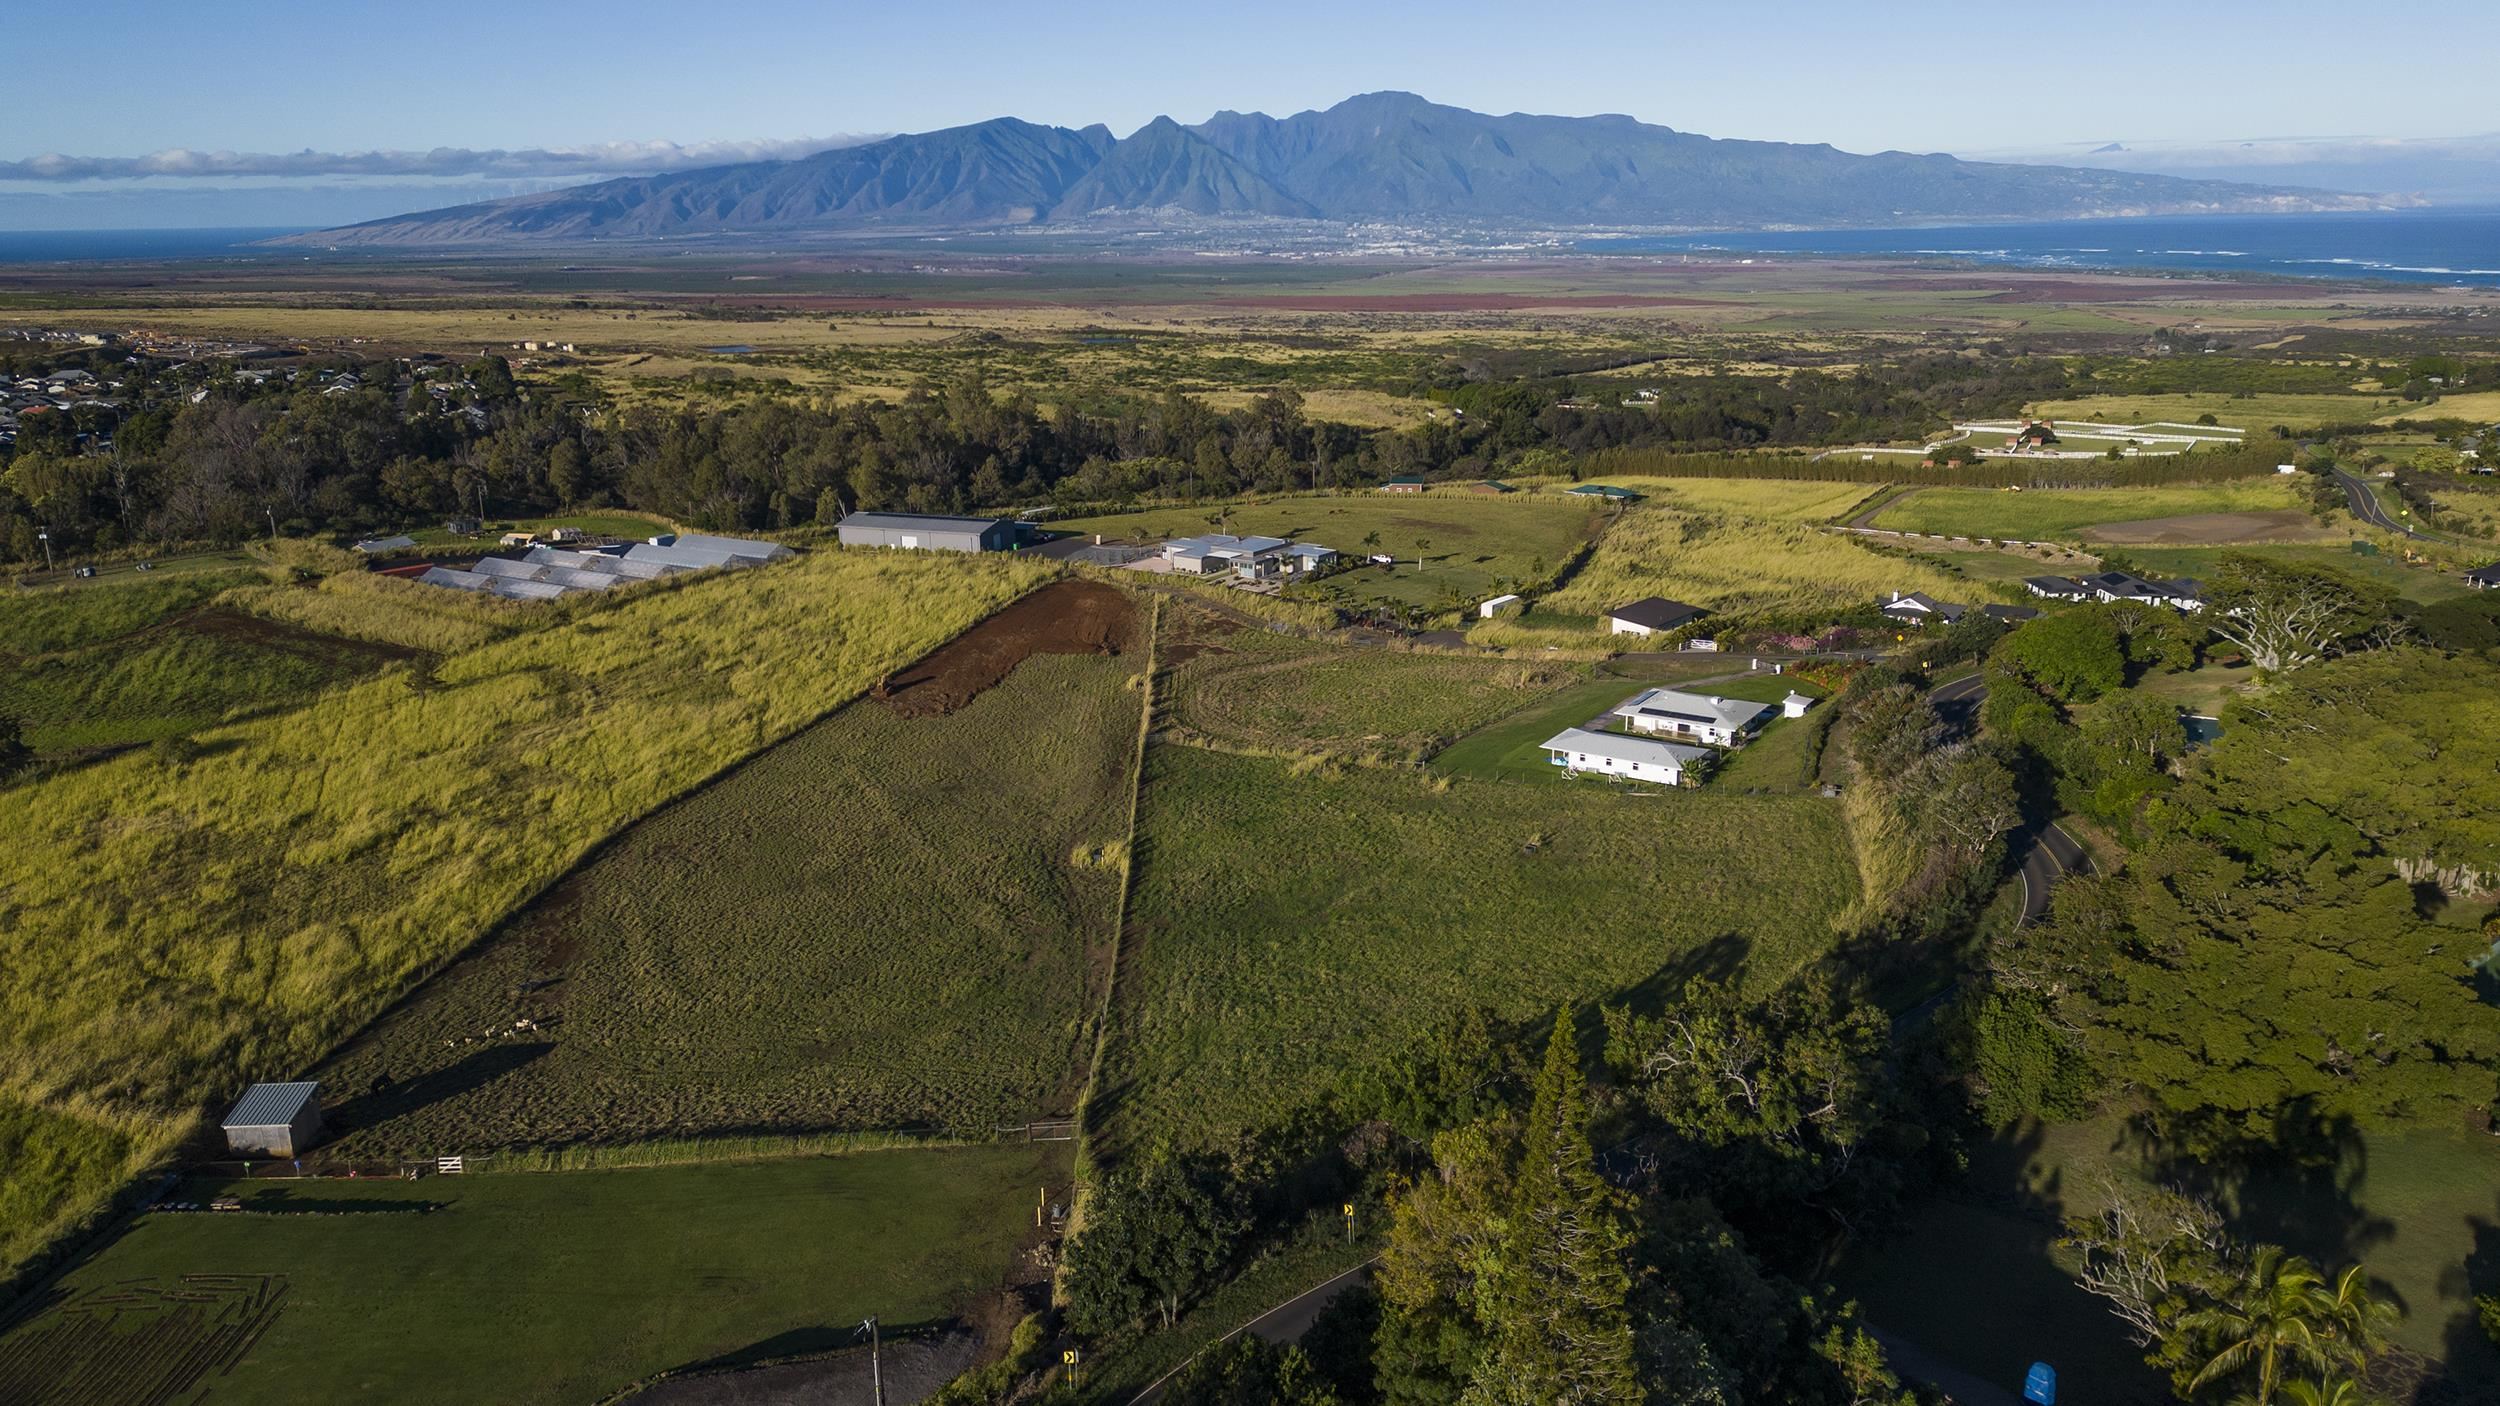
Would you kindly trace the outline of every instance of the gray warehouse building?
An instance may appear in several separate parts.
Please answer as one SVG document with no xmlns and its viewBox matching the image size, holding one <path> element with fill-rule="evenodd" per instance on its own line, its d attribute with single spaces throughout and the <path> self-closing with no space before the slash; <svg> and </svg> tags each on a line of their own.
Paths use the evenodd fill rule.
<svg viewBox="0 0 2500 1406">
<path fill-rule="evenodd" d="M 879 512 L 854 512 L 838 522 L 838 537 L 844 546 L 878 547 L 973 552 L 1002 551 L 1014 547 L 1018 528 L 1012 519 L 923 515 Z"/>
<path fill-rule="evenodd" d="M 316 1081 L 252 1084 L 221 1123 L 230 1152 L 240 1155 L 298 1156 L 320 1140 L 322 1118 Z"/>
</svg>

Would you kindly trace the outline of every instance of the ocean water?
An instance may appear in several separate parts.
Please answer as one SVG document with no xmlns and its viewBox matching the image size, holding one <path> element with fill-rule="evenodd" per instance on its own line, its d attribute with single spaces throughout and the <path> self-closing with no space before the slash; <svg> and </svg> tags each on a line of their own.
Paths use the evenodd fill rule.
<svg viewBox="0 0 2500 1406">
<path fill-rule="evenodd" d="M 2255 216 L 2187 216 L 1905 228 L 1648 236 L 1586 240 L 1577 246 L 1591 252 L 1864 255 L 1924 256 L 2047 269 L 2222 272 L 2269 277 L 2378 280 L 2445 286 L 2500 287 L 2500 208 Z"/>
<path fill-rule="evenodd" d="M 220 229 L 154 229 L 66 231 L 0 231 L 0 264 L 184 259 L 213 257 L 302 258 L 302 251 L 251 248 L 258 241 L 302 231 L 294 228 L 224 228 Z"/>
</svg>

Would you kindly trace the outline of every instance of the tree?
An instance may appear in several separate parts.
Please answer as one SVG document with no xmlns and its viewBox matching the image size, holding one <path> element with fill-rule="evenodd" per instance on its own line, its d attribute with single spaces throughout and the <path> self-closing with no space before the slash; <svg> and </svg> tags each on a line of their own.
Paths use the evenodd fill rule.
<svg viewBox="0 0 2500 1406">
<path fill-rule="evenodd" d="M 1093 1198 L 1084 1230 L 1071 1240 L 1065 1254 L 1070 1321 L 1081 1331 L 1102 1335 L 1132 1326 L 1152 1311 L 1164 1328 L 1173 1325 L 1186 1298 L 1228 1260 L 1240 1225 L 1215 1196 L 1210 1172 L 1167 1157 L 1106 1178 Z"/>
<path fill-rule="evenodd" d="M 1298 1345 L 1272 1345 L 1246 1332 L 1211 1345 L 1189 1361 L 1169 1382 L 1163 1397 L 1174 1406 L 1341 1406 L 1341 1396 Z"/>
<path fill-rule="evenodd" d="M 2104 610 L 2087 607 L 2063 611 L 2033 621 L 2008 636 L 1991 651 L 1990 663 L 2021 673 L 2053 697 L 2068 703 L 2088 702 L 2122 685 L 2125 675 L 2125 658 L 2115 620 Z"/>
<path fill-rule="evenodd" d="M 1878 689 L 1849 706 L 1851 758 L 1864 778 L 1878 785 L 1895 785 L 1934 747 L 1942 729 L 1924 694 L 1912 684 L 1902 683 Z"/>
<path fill-rule="evenodd" d="M 1643 1400 L 1628 1302 L 1633 1288 L 1626 1257 L 1634 1239 L 1625 1198 L 1597 1175 L 1587 1129 L 1586 1088 L 1579 1068 L 1572 1010 L 1559 1009 L 1528 1117 L 1503 1254 L 1485 1286 L 1492 1340 L 1462 1399 L 1464 1406 L 1545 1406 L 1549 1403 L 1635 1403 Z"/>
<path fill-rule="evenodd" d="M 2388 627 L 2393 615 L 2393 591 L 2327 567 L 2233 553 L 2225 555 L 2209 586 L 2207 605 L 2201 616 L 2216 634 L 2238 646 L 2256 668 L 2271 674 L 2303 667 L 2359 646 L 2365 638 Z"/>
<path fill-rule="evenodd" d="M 2254 1373 L 2254 1406 L 2269 1406 L 2291 1371 L 2301 1367 L 2323 1372 L 2338 1363 L 2331 1304 L 2323 1279 L 2312 1265 L 2277 1246 L 2259 1246 L 2236 1281 L 2216 1303 L 2183 1316 L 2179 1328 L 2203 1345 L 2198 1349 L 2202 1361 L 2186 1384 L 2189 1395 L 2217 1381 Z"/>
<path fill-rule="evenodd" d="M 2021 824 L 2017 787 L 2012 773 L 1986 750 L 1958 744 L 1930 754 L 1919 767 L 1906 794 L 1917 798 L 1919 819 L 1931 839 L 1970 861 L 1979 858 L 1997 838 Z"/>
<path fill-rule="evenodd" d="M 549 487 L 556 493 L 560 505 L 568 509 L 586 495 L 590 482 L 588 456 L 579 441 L 568 437 L 557 441 L 549 453 L 547 475 Z"/>
<path fill-rule="evenodd" d="M 2132 770 L 2153 771 L 2183 750 L 2187 736 L 2177 706 L 2142 693 L 2123 691 L 2098 703 L 2083 721 L 2082 732 L 2086 741 L 2118 766 Z"/>
<path fill-rule="evenodd" d="M 2079 1257 L 2078 1284 L 2107 1302 L 2139 1348 L 2154 1351 L 2174 1342 L 2180 1318 L 2189 1311 L 2192 1294 L 2220 1289 L 2238 1252 L 2225 1233 L 2222 1216 L 2211 1203 L 2172 1188 L 2136 1189 L 2106 1177 L 2098 1190 L 2103 1208 L 2095 1215 L 2070 1217 L 2061 1245 Z"/>
</svg>

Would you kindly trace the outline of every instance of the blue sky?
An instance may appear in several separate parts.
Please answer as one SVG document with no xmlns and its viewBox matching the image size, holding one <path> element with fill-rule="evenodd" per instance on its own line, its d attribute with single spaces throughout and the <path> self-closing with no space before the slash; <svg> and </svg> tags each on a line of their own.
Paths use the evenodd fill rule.
<svg viewBox="0 0 2500 1406">
<path fill-rule="evenodd" d="M 1613 112 L 1717 136 L 1824 142 L 1852 150 L 2051 151 L 2071 143 L 2308 135 L 2457 136 L 2500 127 L 2483 80 L 2500 62 L 2500 6 L 2451 6 L 2387 28 L 2347 4 L 2120 0 L 2052 6 L 1934 0 L 1696 4 L 1593 0 L 1561 10 L 1514 4 L 1273 2 L 1253 6 L 1089 0 L 1042 4 L 644 3 L 413 7 L 339 1 L 237 5 L 103 2 L 75 6 L 76 23 L 13 24 L 0 100 L 0 164 L 39 156 L 132 157 L 172 149 L 266 153 L 568 148 L 655 141 L 691 146 L 928 129 L 1004 114 L 1070 125 L 1102 120 L 1124 134 L 1161 112 L 1194 122 L 1223 107 L 1287 112 L 1386 87 L 1493 111 Z M 29 224 L 47 196 L 123 214 L 141 204 L 242 209 L 248 192 L 307 191 L 385 206 L 418 193 L 438 204 L 579 177 L 512 171 L 428 182 L 381 176 L 0 180 L 0 226 Z M 2336 68 L 2373 31 L 2369 72 L 2358 87 Z"/>
</svg>

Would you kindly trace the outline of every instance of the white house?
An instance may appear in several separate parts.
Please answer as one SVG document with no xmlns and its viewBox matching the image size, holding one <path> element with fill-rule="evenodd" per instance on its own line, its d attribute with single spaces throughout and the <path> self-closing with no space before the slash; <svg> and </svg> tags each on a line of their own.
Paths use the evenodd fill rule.
<svg viewBox="0 0 2500 1406">
<path fill-rule="evenodd" d="M 1737 746 L 1757 731 L 1773 707 L 1764 703 L 1663 689 L 1649 689 L 1633 696 L 1611 711 L 1637 732 L 1663 733 L 1716 746 Z"/>
<path fill-rule="evenodd" d="M 1542 744 L 1552 764 L 1573 773 L 1601 774 L 1671 786 L 1680 785 L 1686 772 L 1706 763 L 1714 754 L 1707 749 L 1644 738 L 1569 728 Z"/>
<path fill-rule="evenodd" d="M 1900 623 L 1922 627 L 1931 621 L 1953 622 L 1967 610 L 1963 605 L 1944 602 L 1922 592 L 1892 592 L 1889 600 L 1878 603 L 1878 610 L 1888 618 Z"/>
</svg>

